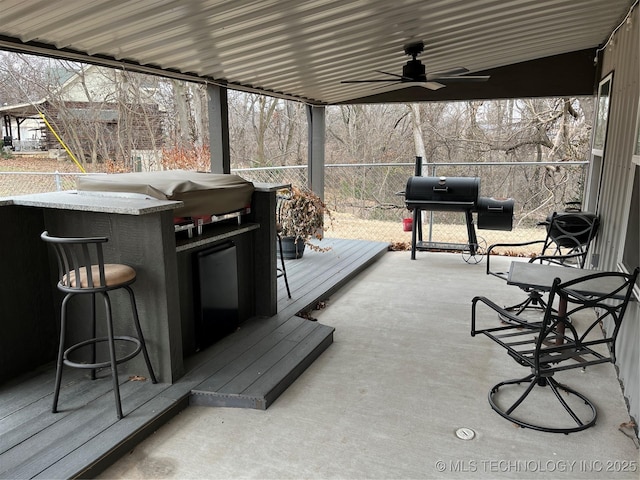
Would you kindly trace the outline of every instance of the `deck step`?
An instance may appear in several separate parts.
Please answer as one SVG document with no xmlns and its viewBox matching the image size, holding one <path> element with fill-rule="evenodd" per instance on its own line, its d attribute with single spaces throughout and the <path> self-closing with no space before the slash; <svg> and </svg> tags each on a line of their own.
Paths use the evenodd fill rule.
<svg viewBox="0 0 640 480">
<path fill-rule="evenodd" d="M 192 389 L 189 401 L 189 405 L 224 407 L 250 408 L 264 410 L 293 382 L 333 341 L 334 328 L 294 316 L 242 354 L 233 362 L 216 369 L 214 365 L 209 365 L 216 373 Z"/>
</svg>

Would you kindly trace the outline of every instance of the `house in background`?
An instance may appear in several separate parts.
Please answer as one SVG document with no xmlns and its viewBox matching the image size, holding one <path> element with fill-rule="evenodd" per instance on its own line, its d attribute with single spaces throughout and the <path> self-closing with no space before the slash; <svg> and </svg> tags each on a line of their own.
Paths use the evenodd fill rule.
<svg viewBox="0 0 640 480">
<path fill-rule="evenodd" d="M 159 153 L 163 144 L 165 112 L 156 99 L 156 87 L 152 83 L 144 84 L 144 76 L 89 64 L 76 70 L 60 69 L 62 73 L 56 73 L 57 85 L 43 98 L 14 105 L 0 106 L 0 113 L 3 117 L 3 132 L 4 144 L 16 152 L 29 153 L 44 151 L 52 158 L 66 158 L 66 153 L 57 137 L 61 139 L 82 163 L 109 160 L 118 160 L 130 165 L 135 170 L 148 169 L 149 165 L 159 161 Z"/>
</svg>

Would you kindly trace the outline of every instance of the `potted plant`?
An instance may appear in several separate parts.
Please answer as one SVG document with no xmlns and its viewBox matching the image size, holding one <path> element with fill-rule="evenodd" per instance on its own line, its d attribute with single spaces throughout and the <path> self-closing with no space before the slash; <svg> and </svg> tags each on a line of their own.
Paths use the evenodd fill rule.
<svg viewBox="0 0 640 480">
<path fill-rule="evenodd" d="M 288 260 L 302 257 L 306 244 L 314 251 L 326 251 L 330 248 L 322 248 L 309 242 L 313 238 L 321 240 L 323 236 L 325 215 L 331 221 L 331 214 L 322 200 L 313 192 L 307 188 L 292 186 L 291 189 L 278 195 L 277 219 L 277 227 L 283 243 L 283 257 Z"/>
</svg>

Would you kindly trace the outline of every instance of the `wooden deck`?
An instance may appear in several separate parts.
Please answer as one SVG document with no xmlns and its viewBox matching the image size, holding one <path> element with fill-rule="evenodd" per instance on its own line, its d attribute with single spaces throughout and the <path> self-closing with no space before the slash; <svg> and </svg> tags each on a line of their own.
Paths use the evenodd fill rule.
<svg viewBox="0 0 640 480">
<path fill-rule="evenodd" d="M 57 415 L 50 413 L 54 374 L 53 366 L 46 366 L 22 378 L 0 387 L 0 478 L 69 478 L 94 476 L 188 405 L 226 406 L 265 409 L 333 342 L 333 328 L 296 316 L 330 295 L 387 251 L 387 243 L 325 239 L 320 245 L 333 247 L 328 253 L 306 251 L 303 259 L 286 261 L 287 271 L 293 299 L 287 298 L 283 280 L 279 279 L 278 314 L 269 318 L 255 318 L 243 323 L 239 330 L 200 353 L 186 360 L 188 373 L 173 384 L 152 384 L 147 381 L 131 381 L 123 375 L 121 379 L 121 394 L 125 418 L 117 421 L 109 371 L 104 372 L 96 381 L 89 381 L 80 370 L 66 369 L 59 403 L 61 410 Z"/>
</svg>

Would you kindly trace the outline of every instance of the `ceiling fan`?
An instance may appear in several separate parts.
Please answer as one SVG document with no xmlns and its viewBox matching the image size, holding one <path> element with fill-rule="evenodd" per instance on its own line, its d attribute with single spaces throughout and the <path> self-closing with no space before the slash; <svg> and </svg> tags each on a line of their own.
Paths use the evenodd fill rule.
<svg viewBox="0 0 640 480">
<path fill-rule="evenodd" d="M 426 74 L 425 66 L 417 57 L 424 49 L 424 43 L 421 41 L 408 44 L 404 46 L 404 53 L 412 57 L 403 67 L 402 75 L 376 70 L 376 72 L 395 78 L 360 80 L 345 80 L 340 83 L 374 83 L 383 82 L 395 84 L 409 84 L 406 86 L 421 86 L 432 90 L 436 90 L 444 87 L 449 83 L 485 82 L 491 77 L 487 76 L 479 76 L 463 75 L 470 71 L 463 67 L 459 67 L 444 71 L 440 71 Z"/>
</svg>

